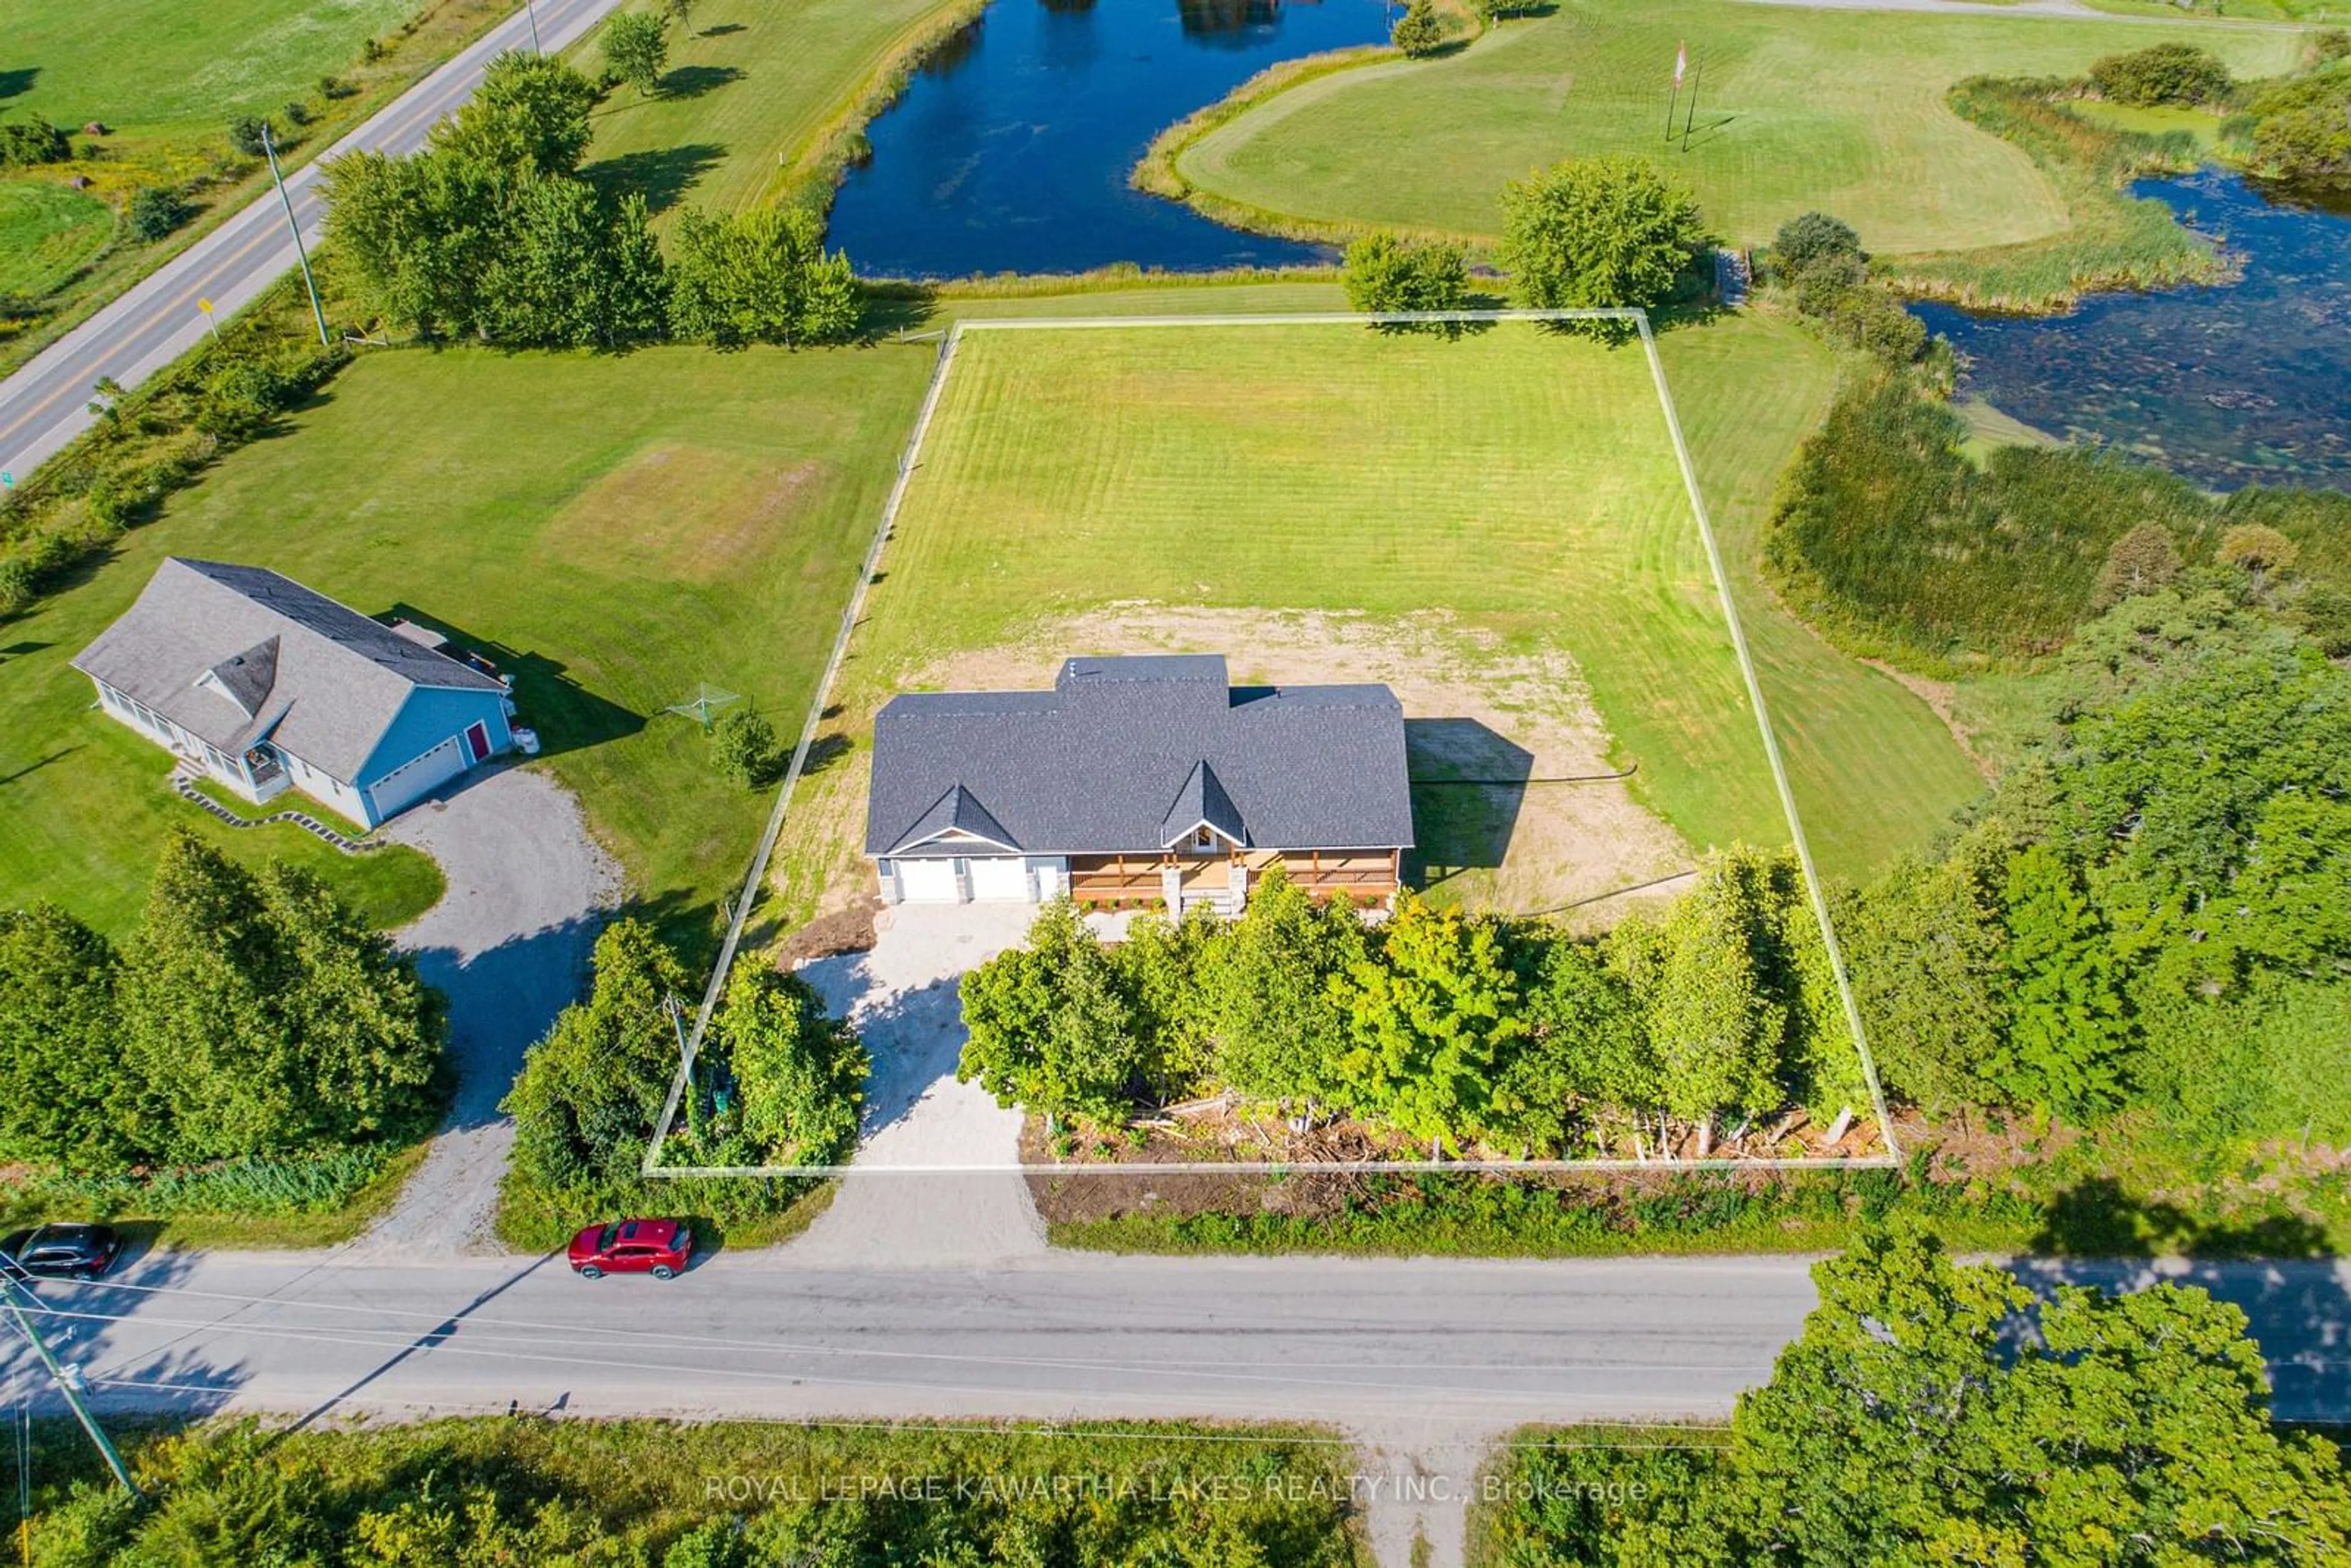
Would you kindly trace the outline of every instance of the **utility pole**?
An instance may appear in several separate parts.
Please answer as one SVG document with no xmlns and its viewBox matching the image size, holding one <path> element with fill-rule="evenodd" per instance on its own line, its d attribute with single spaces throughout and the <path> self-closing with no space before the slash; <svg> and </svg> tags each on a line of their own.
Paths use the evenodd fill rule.
<svg viewBox="0 0 2351 1568">
<path fill-rule="evenodd" d="M 301 272 L 313 310 L 321 347 L 330 347 L 330 338 L 299 229 L 274 150 L 269 121 L 262 120 L 262 139 L 266 156 L 285 211 L 297 251 Z"/>
<path fill-rule="evenodd" d="M 30 1448 L 32 1432 L 29 1407 L 20 1380 L 11 1380 L 15 1385 L 16 1403 L 13 1417 L 16 1428 L 20 1515 L 19 1540 L 22 1568 L 31 1568 L 30 1508 L 32 1461 Z"/>
<path fill-rule="evenodd" d="M 537 27 L 533 0 L 525 0 L 526 10 L 532 47 L 534 54 L 543 55 L 543 50 Z"/>
<path fill-rule="evenodd" d="M 16 1279 L 0 1274 L 0 1300 L 16 1329 L 29 1343 L 121 1487 L 134 1498 L 143 1500 L 143 1496 L 132 1479 L 117 1450 L 84 1404 L 78 1378 L 58 1364 L 43 1337 L 20 1307 L 16 1293 L 25 1287 Z"/>
</svg>

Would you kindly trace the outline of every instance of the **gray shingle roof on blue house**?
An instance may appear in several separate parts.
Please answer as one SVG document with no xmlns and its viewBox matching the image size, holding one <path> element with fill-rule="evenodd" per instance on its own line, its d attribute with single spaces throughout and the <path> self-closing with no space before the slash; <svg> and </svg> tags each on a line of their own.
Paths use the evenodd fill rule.
<svg viewBox="0 0 2351 1568">
<path fill-rule="evenodd" d="M 170 718 L 191 734 L 231 755 L 267 738 L 340 780 L 352 782 L 413 691 L 422 687 L 504 693 L 502 682 L 273 571 L 249 566 L 168 558 L 130 610 L 71 661 L 73 667 Z"/>
<path fill-rule="evenodd" d="M 865 846 L 869 855 L 913 857 L 971 852 L 932 841 L 954 830 L 1031 854 L 1158 853 L 1205 822 L 1249 849 L 1385 850 L 1414 844 L 1402 706 L 1384 685 L 1230 687 L 1222 655 L 1069 659 L 1050 691 L 902 694 L 876 717 Z"/>
</svg>

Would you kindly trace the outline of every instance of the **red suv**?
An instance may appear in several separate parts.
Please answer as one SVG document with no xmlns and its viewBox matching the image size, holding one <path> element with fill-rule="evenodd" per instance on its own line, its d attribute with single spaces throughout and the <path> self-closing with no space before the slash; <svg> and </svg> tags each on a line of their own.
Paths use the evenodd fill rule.
<svg viewBox="0 0 2351 1568">
<path fill-rule="evenodd" d="M 648 1272 L 657 1279 L 669 1280 L 688 1267 L 695 1243 L 691 1231 L 682 1221 L 660 1218 L 632 1218 L 584 1228 L 572 1239 L 567 1253 L 570 1268 L 584 1279 L 598 1279 L 607 1273 Z"/>
</svg>

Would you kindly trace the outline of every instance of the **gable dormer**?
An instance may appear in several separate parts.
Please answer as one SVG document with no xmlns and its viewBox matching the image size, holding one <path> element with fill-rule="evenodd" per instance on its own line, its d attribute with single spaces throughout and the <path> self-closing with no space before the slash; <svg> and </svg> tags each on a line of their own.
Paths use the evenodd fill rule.
<svg viewBox="0 0 2351 1568">
<path fill-rule="evenodd" d="M 257 716 L 276 685 L 281 639 L 275 635 L 214 665 L 198 677 L 194 685 L 233 703 L 248 719 Z"/>
</svg>

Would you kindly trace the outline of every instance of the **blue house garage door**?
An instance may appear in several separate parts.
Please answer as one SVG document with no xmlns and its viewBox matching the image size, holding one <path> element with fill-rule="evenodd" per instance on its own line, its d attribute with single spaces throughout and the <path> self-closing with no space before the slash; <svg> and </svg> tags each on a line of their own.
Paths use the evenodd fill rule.
<svg viewBox="0 0 2351 1568">
<path fill-rule="evenodd" d="M 423 756 L 384 776 L 372 786 L 369 792 L 379 820 L 387 819 L 466 768 L 469 762 L 461 738 L 453 736 Z"/>
</svg>

